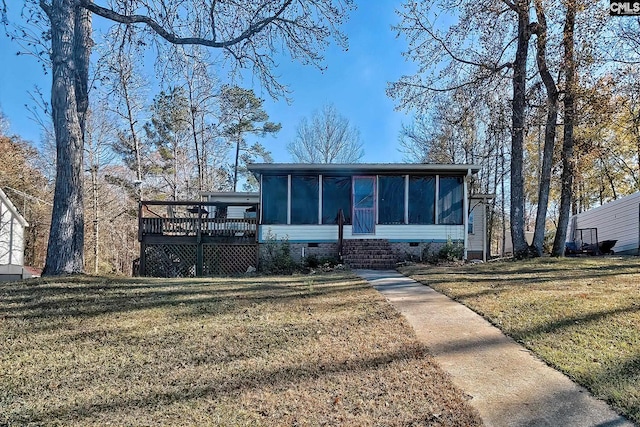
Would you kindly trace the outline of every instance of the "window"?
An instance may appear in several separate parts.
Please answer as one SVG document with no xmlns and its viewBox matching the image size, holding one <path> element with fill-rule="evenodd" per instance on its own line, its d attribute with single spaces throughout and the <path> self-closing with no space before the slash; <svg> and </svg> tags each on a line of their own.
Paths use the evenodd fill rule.
<svg viewBox="0 0 640 427">
<path fill-rule="evenodd" d="M 337 177 L 323 176 L 323 194 L 322 198 L 323 202 L 322 211 L 322 224 L 337 224 L 337 212 L 342 209 L 345 220 L 345 224 L 351 224 L 351 193 L 352 187 L 351 177 Z"/>
<path fill-rule="evenodd" d="M 468 220 L 468 231 L 467 229 L 468 234 L 474 234 L 474 212 L 473 210 L 469 213 Z"/>
<path fill-rule="evenodd" d="M 439 224 L 450 225 L 458 225 L 463 224 L 463 177 L 440 177 L 439 196 L 438 204 L 439 214 Z"/>
<path fill-rule="evenodd" d="M 288 184 L 288 177 L 284 175 L 271 176 L 263 175 L 262 180 L 262 220 L 263 224 L 287 224 Z"/>
<path fill-rule="evenodd" d="M 409 204 L 408 211 L 410 224 L 435 224 L 435 177 L 431 176 L 410 176 L 409 181 Z"/>
<path fill-rule="evenodd" d="M 405 176 L 381 176 L 378 178 L 379 198 L 378 224 L 404 224 L 405 220 L 404 216 L 405 208 Z"/>
<path fill-rule="evenodd" d="M 291 224 L 318 224 L 319 187 L 319 181 L 318 176 L 292 176 L 291 181 Z"/>
</svg>

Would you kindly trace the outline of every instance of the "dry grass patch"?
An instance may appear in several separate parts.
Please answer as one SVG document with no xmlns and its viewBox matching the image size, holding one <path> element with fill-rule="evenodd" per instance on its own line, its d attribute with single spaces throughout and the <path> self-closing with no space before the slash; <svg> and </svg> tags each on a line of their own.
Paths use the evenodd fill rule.
<svg viewBox="0 0 640 427">
<path fill-rule="evenodd" d="M 539 259 L 523 262 L 506 262 L 470 265 L 452 268 L 437 268 L 426 266 L 411 266 L 404 268 L 402 272 L 463 303 L 486 318 L 551 365 L 561 370 L 634 421 L 640 424 L 640 258 L 604 258 Z"/>
<path fill-rule="evenodd" d="M 121 279 L 82 277 L 37 280 L 0 286 L 0 425 L 258 425 L 403 425 L 480 425 L 480 420 L 421 345 L 402 317 L 363 281 L 345 272 L 314 276 L 219 279 Z"/>
</svg>

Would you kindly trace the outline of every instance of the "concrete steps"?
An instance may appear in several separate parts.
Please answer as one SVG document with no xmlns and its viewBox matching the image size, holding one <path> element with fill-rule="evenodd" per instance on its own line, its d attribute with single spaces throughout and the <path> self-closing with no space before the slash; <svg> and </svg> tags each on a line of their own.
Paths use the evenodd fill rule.
<svg viewBox="0 0 640 427">
<path fill-rule="evenodd" d="M 387 240 L 379 239 L 359 239 L 357 240 L 344 240 L 343 247 L 343 258 L 346 265 L 353 269 L 371 269 L 378 270 L 395 269 L 396 265 L 396 258 L 393 253 L 390 245 Z"/>
</svg>

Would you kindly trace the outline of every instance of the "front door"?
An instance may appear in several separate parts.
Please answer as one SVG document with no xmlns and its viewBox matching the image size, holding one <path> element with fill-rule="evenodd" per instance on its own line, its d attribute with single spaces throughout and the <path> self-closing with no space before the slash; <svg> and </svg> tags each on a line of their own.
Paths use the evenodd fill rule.
<svg viewBox="0 0 640 427">
<path fill-rule="evenodd" d="M 375 228 L 375 194 L 376 180 L 375 176 L 355 176 L 353 180 L 353 234 L 374 234 Z"/>
</svg>

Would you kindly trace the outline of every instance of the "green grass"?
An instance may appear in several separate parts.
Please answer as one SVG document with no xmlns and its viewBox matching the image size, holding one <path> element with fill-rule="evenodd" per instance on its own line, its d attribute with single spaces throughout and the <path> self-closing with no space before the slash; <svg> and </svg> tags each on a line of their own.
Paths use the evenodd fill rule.
<svg viewBox="0 0 640 427">
<path fill-rule="evenodd" d="M 606 401 L 635 422 L 640 424 L 640 258 L 592 258 L 540 259 L 523 262 L 505 262 L 470 265 L 452 268 L 415 265 L 403 268 L 402 272 L 461 302 L 479 313 L 552 366 L 556 367 Z"/>
<path fill-rule="evenodd" d="M 346 272 L 312 276 L 218 279 L 123 279 L 88 277 L 41 279 L 20 283 L 0 283 L 0 425 L 100 425 L 245 425 L 249 426 L 312 425 L 481 425 L 477 414 L 432 359 L 403 318 L 370 286 Z"/>
</svg>

